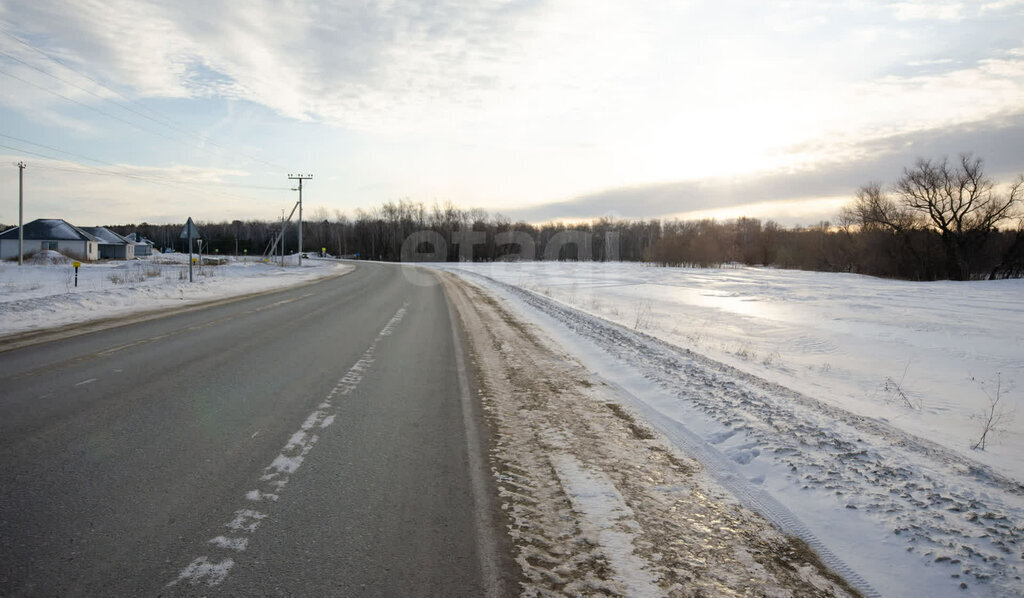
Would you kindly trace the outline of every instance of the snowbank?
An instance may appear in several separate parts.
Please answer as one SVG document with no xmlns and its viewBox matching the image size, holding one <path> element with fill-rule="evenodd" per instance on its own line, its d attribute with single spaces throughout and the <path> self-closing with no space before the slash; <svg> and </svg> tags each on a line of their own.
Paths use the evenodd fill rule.
<svg viewBox="0 0 1024 598">
<path fill-rule="evenodd" d="M 332 260 L 304 260 L 301 267 L 285 267 L 253 258 L 247 260 L 216 256 L 210 260 L 224 263 L 193 267 L 193 282 L 189 283 L 188 254 L 161 254 L 129 261 L 109 261 L 81 264 L 76 287 L 74 269 L 69 260 L 63 264 L 56 252 L 42 252 L 35 255 L 42 263 L 31 260 L 21 267 L 15 262 L 0 262 L 0 336 L 49 328 L 76 323 L 270 290 L 323 278 L 353 268 Z"/>
<path fill-rule="evenodd" d="M 649 268 L 633 264 L 526 263 L 441 265 L 501 295 L 515 312 L 543 330 L 618 393 L 620 402 L 633 409 L 685 454 L 697 459 L 711 476 L 741 502 L 814 548 L 824 562 L 871 595 L 979 596 L 1023 594 L 1024 490 L 1020 473 L 1021 427 L 1012 417 L 1021 399 L 1015 384 L 1022 379 L 1020 282 L 917 284 L 841 275 L 752 269 L 692 270 Z M 998 394 L 1009 415 L 985 451 L 971 449 L 983 423 L 975 417 Z M 969 401 L 967 391 L 979 392 L 984 401 Z"/>
</svg>

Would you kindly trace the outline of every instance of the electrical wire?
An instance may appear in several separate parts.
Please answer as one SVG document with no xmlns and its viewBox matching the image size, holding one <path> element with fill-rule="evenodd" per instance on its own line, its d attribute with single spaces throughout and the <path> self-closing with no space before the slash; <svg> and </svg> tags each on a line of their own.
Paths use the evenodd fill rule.
<svg viewBox="0 0 1024 598">
<path fill-rule="evenodd" d="M 187 129 L 155 111 L 128 97 L 119 91 L 77 70 L 64 61 L 49 54 L 5 30 L 0 27 L 0 32 L 29 49 L 83 78 L 153 114 L 161 116 L 162 120 L 153 117 L 89 90 L 4 52 L 0 52 L 1 54 L 41 73 L 94 96 L 101 100 L 192 138 L 200 138 L 206 143 L 249 160 L 286 172 L 288 168 L 233 149 L 217 142 L 209 137 Z M 93 109 L 100 113 L 140 129 L 177 143 L 184 143 L 180 140 L 176 140 L 154 131 L 143 129 L 135 124 L 105 112 Z M 4 74 L 84 107 L 91 108 L 82 103 L 4 72 Z M 192 146 L 203 151 L 209 151 L 201 145 L 192 142 Z"/>
<path fill-rule="evenodd" d="M 124 164 L 117 164 L 62 149 L 52 146 L 35 142 L 5 134 L 0 132 L 0 136 L 21 143 L 25 143 L 52 151 L 71 156 L 81 159 L 116 168 L 124 168 Z M 213 182 L 215 183 L 203 183 L 226 187 L 245 188 L 250 189 L 280 191 L 289 190 L 289 187 L 280 187 L 251 185 L 236 183 Z M 166 180 L 177 182 L 179 181 L 165 177 L 153 177 L 156 179 Z"/>
<path fill-rule="evenodd" d="M 57 92 L 0 69 L 0 74 L 4 75 L 62 99 L 80 106 L 84 108 L 133 127 L 156 135 L 164 139 L 177 143 L 179 141 L 155 131 L 145 129 L 137 124 L 105 111 L 98 108 L 79 101 Z"/>
<path fill-rule="evenodd" d="M 250 201 L 251 198 L 244 197 L 210 189 L 209 186 L 235 186 L 276 191 L 285 190 L 285 188 L 251 186 L 212 182 L 197 183 L 170 178 L 120 171 L 108 170 L 93 166 L 70 162 L 80 168 L 70 168 L 47 164 L 41 165 L 36 167 L 45 170 L 53 170 L 80 174 L 113 176 L 132 179 L 159 185 L 190 190 L 201 189 L 205 192 L 219 195 L 226 198 L 243 201 Z M 0 148 L 6 149 L 60 163 L 70 163 L 59 158 L 23 148 L 0 144 Z M 71 154 L 70 153 L 52 147 L 52 151 Z M 25 142 L 42 147 L 49 147 L 31 142 Z M 89 158 L 85 158 L 102 163 L 111 164 Z M 4 137 L 13 138 L 10 136 L 0 134 Z"/>
</svg>

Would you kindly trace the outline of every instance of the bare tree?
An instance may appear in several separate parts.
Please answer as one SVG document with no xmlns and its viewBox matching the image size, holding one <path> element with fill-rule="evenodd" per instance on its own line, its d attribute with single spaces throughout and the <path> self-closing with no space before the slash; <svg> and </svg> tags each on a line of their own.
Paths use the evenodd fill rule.
<svg viewBox="0 0 1024 598">
<path fill-rule="evenodd" d="M 962 281 L 971 278 L 971 260 L 998 224 L 1012 217 L 1015 208 L 1020 201 L 1021 185 L 1019 181 L 1006 193 L 998 193 L 992 180 L 985 175 L 982 160 L 963 153 L 958 162 L 952 165 L 945 157 L 941 162 L 920 158 L 912 168 L 906 168 L 894 188 L 904 206 L 926 216 L 934 228 L 940 233 L 946 254 L 949 276 Z"/>
<path fill-rule="evenodd" d="M 852 204 L 842 207 L 839 220 L 843 226 L 856 225 L 861 231 L 885 230 L 897 233 L 905 233 L 921 224 L 917 214 L 906 206 L 896 202 L 883 189 L 881 184 L 877 182 L 871 182 L 857 190 L 855 199 Z"/>
</svg>

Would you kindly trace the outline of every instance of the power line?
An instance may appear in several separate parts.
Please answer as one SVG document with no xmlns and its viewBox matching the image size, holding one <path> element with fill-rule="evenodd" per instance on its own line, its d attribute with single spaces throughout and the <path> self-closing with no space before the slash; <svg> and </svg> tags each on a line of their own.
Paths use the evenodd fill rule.
<svg viewBox="0 0 1024 598">
<path fill-rule="evenodd" d="M 1 133 L 0 136 L 11 140 L 32 145 L 92 162 L 116 168 L 122 168 L 126 165 L 113 163 L 55 147 Z M 212 184 L 227 187 L 243 188 L 259 190 L 264 190 L 283 191 L 289 189 L 286 187 L 278 187 L 242 184 L 238 183 L 231 183 L 217 182 Z M 174 179 L 170 179 L 166 177 L 154 177 L 157 179 L 179 182 Z M 79 165 L 85 167 L 89 167 L 86 165 Z"/>
<path fill-rule="evenodd" d="M 170 127 L 170 125 L 130 107 L 114 101 L 91 90 L 74 83 L 38 67 L 6 52 L 0 51 L 0 55 L 19 63 L 25 66 L 72 87 L 89 94 L 99 99 L 110 103 L 122 109 L 162 125 Z"/>
<path fill-rule="evenodd" d="M 102 82 L 89 76 L 73 67 L 63 60 L 50 54 L 1 28 L 0 32 L 20 44 L 49 60 L 59 65 L 81 77 L 119 96 L 130 103 L 132 103 L 149 112 L 158 116 L 163 116 L 133 99 L 126 96 L 121 92 L 108 86 Z M 170 119 L 166 119 L 168 123 L 173 123 Z"/>
<path fill-rule="evenodd" d="M 92 111 L 130 126 L 159 136 L 169 141 L 176 142 L 178 141 L 158 132 L 146 129 L 137 124 L 90 105 L 84 103 L 52 90 L 17 76 L 0 69 L 0 73 L 21 82 Z"/>
<path fill-rule="evenodd" d="M 219 143 L 208 136 L 192 131 L 123 94 L 119 91 L 81 72 L 64 61 L 51 55 L 1 28 L 0 32 L 22 45 L 79 76 L 118 96 L 150 113 L 158 115 L 160 119 L 153 117 L 89 90 L 4 52 L 0 53 L 5 56 L 57 80 L 94 96 L 99 99 L 189 137 L 198 137 L 208 144 L 237 155 L 253 162 L 257 162 L 278 170 L 286 170 L 286 167 L 265 160 L 231 148 Z M 9 74 L 3 73 L 28 84 L 88 108 L 87 105 Z M 140 129 L 137 125 L 99 110 L 100 113 Z M 181 142 L 154 131 L 148 131 L 170 141 Z M 191 145 L 202 151 L 210 151 L 198 144 L 192 143 Z"/>
<path fill-rule="evenodd" d="M 81 168 L 76 169 L 50 165 L 41 165 L 36 167 L 45 170 L 51 170 L 67 172 L 78 174 L 114 176 L 138 180 L 149 183 L 193 191 L 197 188 L 231 199 L 247 201 L 251 199 L 219 191 L 210 191 L 207 185 L 231 185 L 219 183 L 194 183 L 163 177 L 156 177 L 127 172 L 108 170 L 84 164 L 72 163 Z M 64 160 L 53 156 L 29 150 L 0 143 L 0 148 L 6 149 L 30 155 L 60 163 L 69 163 Z M 283 188 L 268 187 L 264 189 L 278 191 Z"/>
</svg>

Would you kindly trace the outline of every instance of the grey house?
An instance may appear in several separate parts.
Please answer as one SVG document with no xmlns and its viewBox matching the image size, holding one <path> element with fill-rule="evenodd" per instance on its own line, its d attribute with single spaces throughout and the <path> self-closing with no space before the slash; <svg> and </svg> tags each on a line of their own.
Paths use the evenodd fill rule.
<svg viewBox="0 0 1024 598">
<path fill-rule="evenodd" d="M 130 233 L 124 238 L 135 244 L 135 256 L 149 256 L 153 254 L 155 242 L 143 237 L 138 233 Z"/>
<path fill-rule="evenodd" d="M 27 256 L 43 250 L 52 250 L 57 251 L 69 257 L 87 261 L 99 259 L 99 248 L 101 241 L 87 232 L 61 219 L 38 219 L 24 225 L 23 242 L 24 254 Z M 0 259 L 18 258 L 19 228 L 16 227 L 0 233 Z"/>
<path fill-rule="evenodd" d="M 100 240 L 99 249 L 99 259 L 134 259 L 135 255 L 135 245 L 134 243 L 105 227 L 82 227 L 82 230 Z"/>
</svg>

